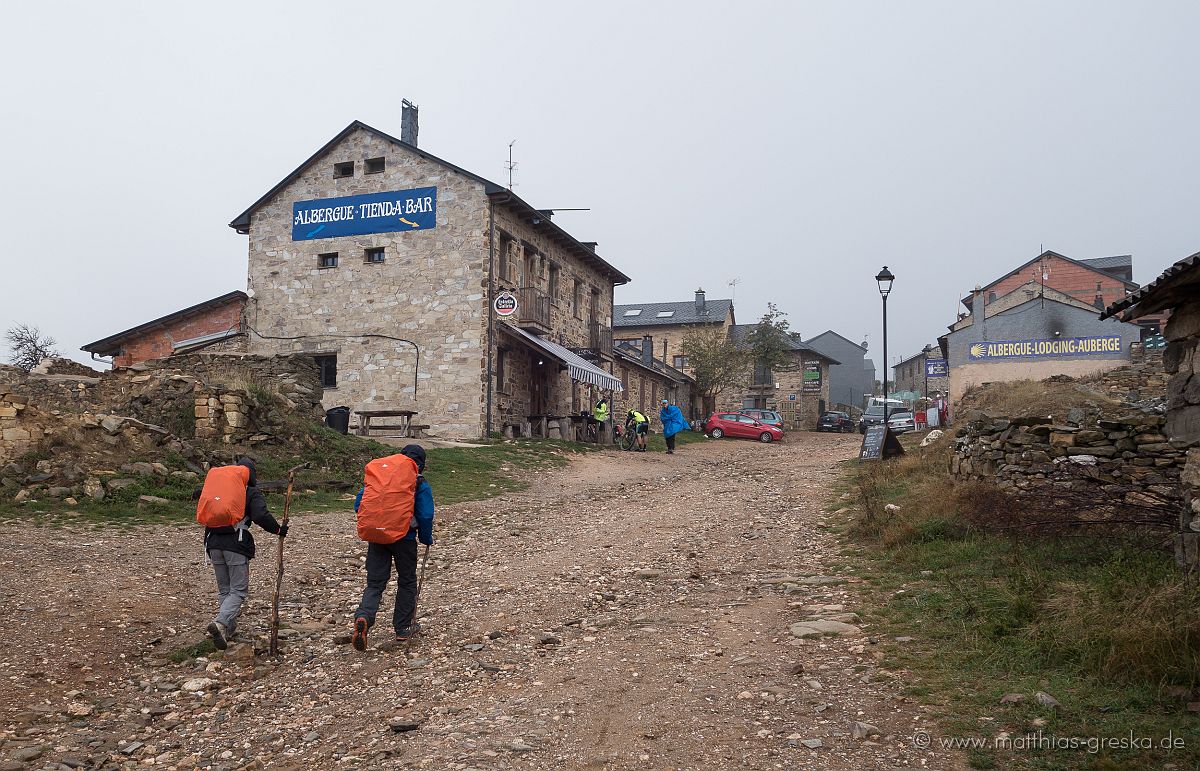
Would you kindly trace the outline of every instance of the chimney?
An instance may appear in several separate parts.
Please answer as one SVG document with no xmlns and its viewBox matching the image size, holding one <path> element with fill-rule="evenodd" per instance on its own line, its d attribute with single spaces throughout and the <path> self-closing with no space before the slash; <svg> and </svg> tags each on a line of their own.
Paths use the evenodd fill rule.
<svg viewBox="0 0 1200 771">
<path fill-rule="evenodd" d="M 649 335 L 644 335 L 643 337 L 641 351 L 643 365 L 651 366 L 653 361 L 653 338 Z"/>
<path fill-rule="evenodd" d="M 598 246 L 598 242 L 592 241 L 583 241 L 582 244 L 593 252 L 595 252 Z"/>
<path fill-rule="evenodd" d="M 402 104 L 401 141 L 415 147 L 418 145 L 418 107 L 406 99 L 402 99 Z"/>
<path fill-rule="evenodd" d="M 706 305 L 706 298 L 705 291 L 701 288 L 696 290 L 695 295 L 695 308 L 697 316 L 702 316 L 707 314 Z"/>
<path fill-rule="evenodd" d="M 983 289 L 977 285 L 973 292 L 973 296 L 971 310 L 972 324 L 979 323 L 981 330 L 985 317 L 986 311 L 985 306 Z"/>
</svg>

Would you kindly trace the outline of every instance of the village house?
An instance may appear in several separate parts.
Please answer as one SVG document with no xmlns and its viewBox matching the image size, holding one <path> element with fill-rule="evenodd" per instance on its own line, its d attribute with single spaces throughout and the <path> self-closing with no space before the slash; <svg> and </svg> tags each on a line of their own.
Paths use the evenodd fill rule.
<svg viewBox="0 0 1200 771">
<path fill-rule="evenodd" d="M 829 366 L 829 399 L 831 408 L 863 410 L 870 395 L 875 394 L 875 364 L 867 355 L 867 342 L 856 343 L 832 330 L 828 330 L 804 341 L 806 345 L 838 362 Z"/>
<path fill-rule="evenodd" d="M 895 393 L 913 393 L 922 398 L 929 398 L 933 395 L 946 395 L 949 391 L 949 371 L 946 360 L 942 356 L 940 349 L 927 344 L 920 352 L 902 360 L 892 367 L 894 374 L 893 380 Z"/>
<path fill-rule="evenodd" d="M 787 429 L 812 430 L 829 403 L 829 367 L 840 362 L 804 343 L 798 336 L 790 335 L 786 337 L 790 347 L 786 354 L 787 363 L 772 370 L 757 363 L 748 370 L 745 387 L 723 393 L 717 410 L 726 411 L 754 408 L 774 410 L 780 413 Z M 731 338 L 736 345 L 744 345 L 758 325 L 734 325 L 730 330 Z"/>
<path fill-rule="evenodd" d="M 687 372 L 689 368 L 683 346 L 684 337 L 697 329 L 716 328 L 727 330 L 735 324 L 733 301 L 729 299 L 707 300 L 705 290 L 696 289 L 694 301 L 623 304 L 614 306 L 613 331 L 615 339 L 641 347 L 644 337 L 653 337 L 656 352 L 664 362 L 676 369 Z"/>
<path fill-rule="evenodd" d="M 82 350 L 96 356 L 111 357 L 114 369 L 129 367 L 144 361 L 166 358 L 175 354 L 198 351 L 245 351 L 246 339 L 243 316 L 247 295 L 241 291 L 233 291 L 114 334 L 83 346 Z"/>
<path fill-rule="evenodd" d="M 663 398 L 679 406 L 684 415 L 690 420 L 698 419 L 700 409 L 694 381 L 690 376 L 654 356 L 655 348 L 653 337 L 646 335 L 639 344 L 629 340 L 622 340 L 615 343 L 614 352 L 616 360 L 614 372 L 619 375 L 625 390 L 615 398 L 613 414 L 620 423 L 629 409 L 636 409 L 655 420 Z"/>
<path fill-rule="evenodd" d="M 1183 506 L 1180 519 L 1180 530 L 1176 540 L 1176 559 L 1180 565 L 1192 570 L 1200 565 L 1200 252 L 1174 263 L 1154 282 L 1107 308 L 1101 318 L 1119 317 L 1127 321 L 1134 321 L 1166 311 L 1171 311 L 1163 333 L 1167 341 L 1163 362 L 1170 379 L 1167 385 L 1167 417 L 1165 427 L 1166 438 L 1176 447 L 1187 448 L 1187 457 L 1181 477 L 1183 485 Z"/>
<path fill-rule="evenodd" d="M 417 148 L 416 108 L 406 102 L 400 139 L 355 120 L 229 223 L 248 238 L 248 301 L 244 315 L 249 349 L 256 353 L 304 353 L 314 357 L 322 369 L 326 408 L 345 405 L 355 412 L 413 410 L 412 421 L 443 437 L 469 438 L 503 432 L 525 433 L 591 407 L 599 394 L 623 389 L 613 372 L 612 327 L 613 287 L 630 279 L 598 255 L 595 242 L 581 242 L 553 222 L 553 211 L 536 209 L 509 190 Z"/>
</svg>

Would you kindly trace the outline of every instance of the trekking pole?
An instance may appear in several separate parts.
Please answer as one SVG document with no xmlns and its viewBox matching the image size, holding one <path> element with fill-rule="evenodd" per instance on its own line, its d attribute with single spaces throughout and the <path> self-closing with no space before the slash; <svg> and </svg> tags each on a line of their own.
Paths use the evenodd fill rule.
<svg viewBox="0 0 1200 771">
<path fill-rule="evenodd" d="M 284 572 L 283 553 L 284 539 L 282 535 L 278 539 L 277 553 L 276 578 L 272 603 L 272 613 L 270 629 L 269 655 L 274 656 L 278 655 L 279 608 L 282 577 Z M 308 461 L 292 468 L 288 472 L 288 484 L 286 492 L 284 509 L 281 519 L 281 525 L 286 525 L 288 521 L 290 504 L 296 472 L 309 466 Z"/>
<path fill-rule="evenodd" d="M 430 545 L 426 544 L 424 550 L 418 581 L 416 592 L 414 598 L 414 605 L 409 627 L 411 631 L 405 646 L 410 644 L 414 636 L 417 620 L 418 603 L 423 582 L 425 571 L 430 549 Z"/>
</svg>

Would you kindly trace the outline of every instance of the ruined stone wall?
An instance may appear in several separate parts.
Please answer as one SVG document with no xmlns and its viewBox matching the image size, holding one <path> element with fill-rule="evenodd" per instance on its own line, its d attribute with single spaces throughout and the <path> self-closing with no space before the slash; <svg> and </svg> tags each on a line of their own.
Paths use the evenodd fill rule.
<svg viewBox="0 0 1200 771">
<path fill-rule="evenodd" d="M 249 286 L 255 295 L 246 308 L 252 351 L 337 355 L 337 385 L 325 390 L 324 405 L 366 409 L 416 409 L 419 423 L 432 425 L 436 434 L 452 437 L 478 437 L 482 434 L 484 389 L 480 371 L 485 358 L 487 239 L 487 200 L 481 183 L 363 130 L 353 132 L 253 214 L 249 240 Z M 437 188 L 437 227 L 426 230 L 292 241 L 292 203 L 299 201 L 432 186 Z M 335 179 L 333 163 L 354 162 L 354 175 Z M 385 171 L 367 175 L 364 160 L 383 157 Z M 365 262 L 365 249 L 384 248 L 383 262 Z M 319 254 L 338 253 L 337 267 L 321 268 Z M 380 334 L 413 340 L 420 348 L 420 365 L 412 344 L 371 336 Z"/>
<path fill-rule="evenodd" d="M 1158 497 L 1176 499 L 1180 493 L 1179 483 L 1186 456 L 1186 443 L 1164 435 L 1164 416 L 1133 411 L 1117 417 L 1103 417 L 1090 410 L 1072 410 L 1074 421 L 1056 423 L 1050 418 L 993 416 L 977 411 L 968 412 L 957 431 L 949 469 L 958 480 L 988 480 L 1013 493 L 1038 493 L 1046 490 L 1093 489 L 1098 482 L 1103 490 L 1132 495 L 1145 490 Z"/>
<path fill-rule="evenodd" d="M 0 466 L 8 463 L 34 449 L 44 436 L 44 424 L 38 420 L 39 410 L 30 407 L 27 397 L 13 392 L 13 385 L 0 383 Z"/>
<path fill-rule="evenodd" d="M 1200 298 L 1176 307 L 1163 333 L 1168 342 L 1164 358 L 1164 369 L 1169 378 L 1167 385 L 1167 414 L 1166 431 L 1173 441 L 1185 444 L 1189 449 L 1181 478 L 1183 485 L 1183 510 L 1181 516 L 1181 535 L 1178 541 L 1177 558 L 1181 564 L 1192 566 L 1200 565 Z"/>
</svg>

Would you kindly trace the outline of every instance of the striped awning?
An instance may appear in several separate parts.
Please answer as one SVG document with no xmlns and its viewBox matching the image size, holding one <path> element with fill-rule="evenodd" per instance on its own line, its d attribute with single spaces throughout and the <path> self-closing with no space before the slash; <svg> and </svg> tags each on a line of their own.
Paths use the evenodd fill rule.
<svg viewBox="0 0 1200 771">
<path fill-rule="evenodd" d="M 619 392 L 624 390 L 621 380 L 562 346 L 531 334 L 511 324 L 501 324 L 505 330 L 527 341 L 550 356 L 562 362 L 567 368 L 571 379 L 577 382 L 594 386 L 604 390 Z"/>
</svg>

